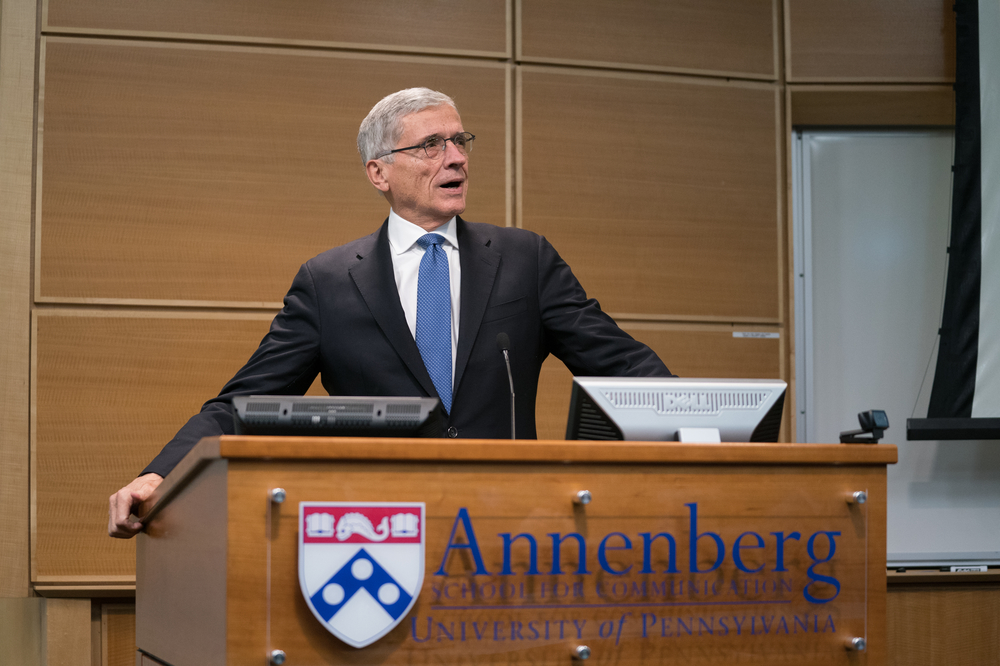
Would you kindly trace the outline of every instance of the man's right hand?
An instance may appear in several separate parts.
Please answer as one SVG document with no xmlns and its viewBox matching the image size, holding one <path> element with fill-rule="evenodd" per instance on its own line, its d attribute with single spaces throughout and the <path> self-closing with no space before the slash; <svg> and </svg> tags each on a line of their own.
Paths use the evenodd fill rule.
<svg viewBox="0 0 1000 666">
<path fill-rule="evenodd" d="M 141 530 L 143 526 L 140 522 L 130 520 L 133 508 L 148 498 L 159 484 L 163 481 L 163 477 L 154 473 L 149 473 L 137 478 L 109 497 L 109 519 L 108 530 L 109 536 L 117 538 L 131 538 Z"/>
</svg>

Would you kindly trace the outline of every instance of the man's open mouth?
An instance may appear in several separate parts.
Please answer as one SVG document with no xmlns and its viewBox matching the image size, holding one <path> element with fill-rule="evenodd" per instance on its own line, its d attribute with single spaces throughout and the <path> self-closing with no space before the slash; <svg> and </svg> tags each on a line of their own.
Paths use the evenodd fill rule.
<svg viewBox="0 0 1000 666">
<path fill-rule="evenodd" d="M 453 189 L 459 188 L 462 184 L 464 180 L 459 179 L 447 182 L 441 185 L 442 188 Z"/>
</svg>

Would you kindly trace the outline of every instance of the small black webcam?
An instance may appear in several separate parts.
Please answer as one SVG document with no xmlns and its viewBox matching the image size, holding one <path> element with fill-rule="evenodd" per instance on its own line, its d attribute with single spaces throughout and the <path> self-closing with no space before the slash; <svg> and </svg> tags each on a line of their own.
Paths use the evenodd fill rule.
<svg viewBox="0 0 1000 666">
<path fill-rule="evenodd" d="M 873 444 L 878 442 L 884 435 L 884 431 L 889 428 L 889 422 L 885 410 L 869 410 L 858 414 L 858 418 L 861 429 L 857 430 L 844 431 L 840 433 L 840 443 L 862 443 Z"/>
</svg>

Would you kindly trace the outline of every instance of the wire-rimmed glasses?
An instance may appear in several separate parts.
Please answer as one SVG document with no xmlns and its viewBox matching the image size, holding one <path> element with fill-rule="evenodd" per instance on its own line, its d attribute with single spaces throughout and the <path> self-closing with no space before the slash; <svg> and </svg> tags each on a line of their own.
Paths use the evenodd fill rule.
<svg viewBox="0 0 1000 666">
<path fill-rule="evenodd" d="M 468 132 L 463 132 L 451 137 L 432 136 L 419 144 L 407 147 L 390 150 L 379 154 L 374 159 L 378 159 L 394 153 L 422 148 L 429 159 L 436 159 L 442 155 L 445 151 L 447 142 L 450 141 L 464 156 L 471 152 L 473 143 L 476 137 L 472 134 Z"/>
</svg>

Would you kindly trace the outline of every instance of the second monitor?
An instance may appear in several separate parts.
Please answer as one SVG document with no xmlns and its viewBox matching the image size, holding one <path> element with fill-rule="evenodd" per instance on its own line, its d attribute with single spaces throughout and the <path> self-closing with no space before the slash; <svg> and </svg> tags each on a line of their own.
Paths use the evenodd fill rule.
<svg viewBox="0 0 1000 666">
<path fill-rule="evenodd" d="M 786 384 L 781 380 L 648 378 L 574 377 L 566 438 L 570 440 L 617 440 L 707 442 L 776 442 L 779 435 Z"/>
</svg>

